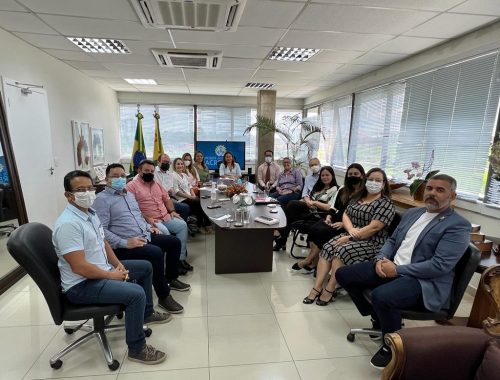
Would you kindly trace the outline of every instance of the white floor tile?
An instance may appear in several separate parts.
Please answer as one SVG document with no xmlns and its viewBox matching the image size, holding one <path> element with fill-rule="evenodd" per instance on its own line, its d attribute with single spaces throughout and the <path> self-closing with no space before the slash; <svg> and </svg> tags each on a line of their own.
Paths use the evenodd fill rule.
<svg viewBox="0 0 500 380">
<path fill-rule="evenodd" d="M 156 325 L 152 325 L 153 334 L 147 340 L 147 342 L 157 348 L 166 352 L 168 356 L 164 363 L 153 366 L 147 366 L 147 368 L 142 364 L 130 361 L 125 359 L 119 373 L 142 372 L 146 370 L 159 371 L 174 369 L 180 369 L 208 367 L 208 340 L 207 323 L 206 318 L 202 318 L 182 318 L 174 319 L 170 322 L 166 324 Z"/>
<path fill-rule="evenodd" d="M 370 356 L 358 356 L 356 357 L 352 357 L 328 359 L 297 361 L 295 363 L 300 374 L 302 380 L 361 380 L 380 379 L 380 370 L 375 369 L 369 364 Z"/>
<path fill-rule="evenodd" d="M 96 339 L 92 339 L 68 354 L 62 358 L 63 364 L 61 368 L 57 370 L 52 369 L 49 364 L 49 359 L 58 352 L 84 334 L 85 332 L 79 331 L 71 335 L 67 335 L 61 328 L 57 334 L 35 362 L 26 376 L 23 380 L 53 378 L 60 378 L 80 376 L 93 376 L 110 374 L 110 371 L 105 360 L 101 349 Z M 115 359 L 121 363 L 126 353 L 125 336 L 124 331 L 115 331 L 107 335 L 110 346 Z"/>
<path fill-rule="evenodd" d="M 242 316 L 208 317 L 210 348 L 210 366 L 217 366 L 275 362 L 288 361 L 292 360 L 290 354 L 275 318 L 273 315 L 246 315 Z"/>
<path fill-rule="evenodd" d="M 367 355 L 368 353 L 365 347 L 351 344 L 346 341 L 346 333 L 348 326 L 335 310 L 324 312 L 310 312 L 280 313 L 276 314 L 280 326 L 292 354 L 294 360 L 301 360 L 326 358 Z"/>
<path fill-rule="evenodd" d="M 215 287 L 209 286 L 208 289 L 207 294 L 209 302 L 208 305 L 208 315 L 211 316 L 236 315 L 249 314 L 272 314 L 273 311 L 263 288 L 259 287 L 242 290 L 238 287 L 235 290 L 229 287 Z"/>
<path fill-rule="evenodd" d="M 34 291 L 26 292 L 10 292 L 2 296 L 0 306 L 0 327 L 9 326 L 51 325 L 54 324 L 50 311 L 44 298 L 41 292 Z"/>
<path fill-rule="evenodd" d="M 118 380 L 145 380 L 143 379 L 152 380 L 210 380 L 209 369 L 207 368 L 192 369 L 163 371 L 164 370 L 156 371 L 155 370 L 159 366 L 142 366 L 143 370 L 137 373 L 122 373 L 118 375 Z"/>
<path fill-rule="evenodd" d="M 57 334 L 59 327 L 53 325 L 51 326 L 38 326 L 16 327 L 0 327 L 0 338 L 0 377 L 3 379 L 22 379 L 53 337 Z"/>
<path fill-rule="evenodd" d="M 233 366 L 219 367 L 210 367 L 210 380 L 232 380 L 236 379 L 241 380 L 299 380 L 301 379 L 293 362 L 283 362 L 279 363 L 258 364 L 248 365 Z"/>
</svg>

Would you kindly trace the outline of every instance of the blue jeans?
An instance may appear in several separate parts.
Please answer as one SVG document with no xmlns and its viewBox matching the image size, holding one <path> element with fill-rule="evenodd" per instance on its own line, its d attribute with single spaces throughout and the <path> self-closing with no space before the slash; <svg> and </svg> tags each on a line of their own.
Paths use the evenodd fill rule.
<svg viewBox="0 0 500 380">
<path fill-rule="evenodd" d="M 190 209 L 189 205 L 183 202 L 179 202 L 175 200 L 172 200 L 174 207 L 175 211 L 181 216 L 184 221 L 187 221 L 187 219 L 190 213 Z"/>
<path fill-rule="evenodd" d="M 129 282 L 105 279 L 94 280 L 88 279 L 75 285 L 68 290 L 65 294 L 68 300 L 75 304 L 121 304 L 125 305 L 125 319 L 126 341 L 130 353 L 135 354 L 140 352 L 145 343 L 145 336 L 143 330 L 144 318 L 149 316 L 153 313 L 152 290 L 152 269 L 151 265 L 148 261 L 136 260 L 127 260 L 122 262 L 126 269 L 129 270 Z"/>
<path fill-rule="evenodd" d="M 401 329 L 402 318 L 401 313 L 401 309 L 410 309 L 425 310 L 423 302 L 421 286 L 417 278 L 406 276 L 399 276 L 395 278 L 382 278 L 378 276 L 375 270 L 373 261 L 369 261 L 342 267 L 336 270 L 335 276 L 337 281 L 349 294 L 361 315 L 371 315 L 373 319 L 379 321 L 381 329 L 383 334 L 394 332 Z M 373 289 L 371 296 L 372 305 L 367 301 L 363 295 L 364 289 Z"/>
<path fill-rule="evenodd" d="M 298 200 L 301 198 L 301 193 L 297 192 L 292 193 L 284 195 L 280 195 L 278 192 L 274 192 L 269 195 L 271 197 L 278 200 L 284 210 L 289 201 Z"/>
<path fill-rule="evenodd" d="M 187 250 L 188 228 L 186 223 L 184 220 L 177 218 L 171 218 L 167 221 L 163 221 L 159 223 L 156 223 L 156 227 L 164 234 L 172 234 L 176 236 L 181 242 L 181 247 L 180 260 L 186 260 L 187 256 Z"/>
</svg>

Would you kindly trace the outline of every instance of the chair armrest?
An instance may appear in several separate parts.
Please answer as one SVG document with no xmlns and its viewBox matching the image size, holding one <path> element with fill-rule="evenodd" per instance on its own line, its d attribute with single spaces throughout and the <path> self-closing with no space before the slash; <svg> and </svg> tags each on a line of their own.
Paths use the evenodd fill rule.
<svg viewBox="0 0 500 380">
<path fill-rule="evenodd" d="M 464 327 L 442 326 L 422 327 L 404 329 L 397 332 L 386 335 L 385 340 L 392 352 L 392 360 L 382 373 L 382 380 L 411 379 L 441 380 L 445 379 L 464 380 L 474 378 L 475 373 L 481 362 L 487 343 L 490 338 L 483 330 Z"/>
</svg>

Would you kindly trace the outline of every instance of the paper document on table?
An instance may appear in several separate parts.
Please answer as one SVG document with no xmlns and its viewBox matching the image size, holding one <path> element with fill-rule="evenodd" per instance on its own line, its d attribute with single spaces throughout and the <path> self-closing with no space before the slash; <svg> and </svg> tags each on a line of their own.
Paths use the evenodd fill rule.
<svg viewBox="0 0 500 380">
<path fill-rule="evenodd" d="M 202 190 L 211 191 L 211 187 L 204 186 L 204 187 L 199 188 L 199 190 Z"/>
<path fill-rule="evenodd" d="M 226 215 L 219 215 L 209 216 L 210 219 L 217 220 L 219 221 L 222 220 L 229 218 L 232 215 L 228 214 L 224 214 Z"/>
<path fill-rule="evenodd" d="M 229 198 L 225 197 L 227 198 L 219 198 L 216 200 L 221 201 L 228 201 L 231 199 Z"/>
</svg>

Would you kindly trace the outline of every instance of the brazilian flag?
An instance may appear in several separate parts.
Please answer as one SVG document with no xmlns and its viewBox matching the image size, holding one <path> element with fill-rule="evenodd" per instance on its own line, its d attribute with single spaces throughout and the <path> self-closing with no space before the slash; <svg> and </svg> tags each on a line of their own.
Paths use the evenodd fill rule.
<svg viewBox="0 0 500 380">
<path fill-rule="evenodd" d="M 158 112 L 155 111 L 154 115 L 155 121 L 155 126 L 154 145 L 153 160 L 157 160 L 158 156 L 164 153 L 161 136 L 160 134 L 159 123 L 160 116 Z"/>
<path fill-rule="evenodd" d="M 135 139 L 133 148 L 132 157 L 129 170 L 131 175 L 137 174 L 137 169 L 139 164 L 142 160 L 147 158 L 146 154 L 144 141 L 142 129 L 142 122 L 143 116 L 140 112 L 136 115 L 137 119 L 137 126 L 135 135 Z"/>
</svg>

